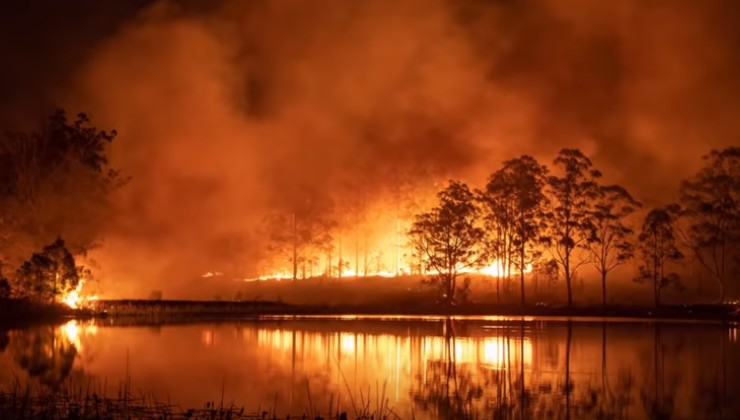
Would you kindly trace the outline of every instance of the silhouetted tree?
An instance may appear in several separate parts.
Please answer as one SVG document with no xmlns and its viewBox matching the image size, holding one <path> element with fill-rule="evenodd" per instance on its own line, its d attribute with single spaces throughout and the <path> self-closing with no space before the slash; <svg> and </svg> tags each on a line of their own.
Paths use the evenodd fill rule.
<svg viewBox="0 0 740 420">
<path fill-rule="evenodd" d="M 80 272 L 72 255 L 66 247 L 63 239 L 59 238 L 38 253 L 34 253 L 31 258 L 22 265 L 17 272 L 19 293 L 31 297 L 52 302 L 58 297 L 66 294 L 76 288 L 80 280 Z"/>
<path fill-rule="evenodd" d="M 501 288 L 501 278 L 506 279 L 505 290 L 508 290 L 508 282 L 511 277 L 513 255 L 515 251 L 513 240 L 514 231 L 512 203 L 505 194 L 497 189 L 491 190 L 493 180 L 489 180 L 486 190 L 478 192 L 478 198 L 483 208 L 483 220 L 484 235 L 481 242 L 483 255 L 483 259 L 498 264 L 498 270 L 496 278 L 496 289 L 497 301 L 500 302 Z"/>
<path fill-rule="evenodd" d="M 641 205 L 622 187 L 614 185 L 600 187 L 594 204 L 593 215 L 594 241 L 590 243 L 591 260 L 601 275 L 602 295 L 602 305 L 606 307 L 606 281 L 608 272 L 632 258 L 634 254 L 634 246 L 630 240 L 633 230 L 624 224 L 624 219 L 631 214 Z"/>
<path fill-rule="evenodd" d="M 103 221 L 109 205 L 108 199 L 112 191 L 125 183 L 118 172 L 110 168 L 106 153 L 107 147 L 116 135 L 115 131 L 107 132 L 92 126 L 86 114 L 79 114 L 74 121 L 69 121 L 64 111 L 60 110 L 44 121 L 37 131 L 30 133 L 8 133 L 0 138 L 0 258 L 6 265 L 14 267 L 34 251 L 61 234 L 67 239 L 67 245 L 73 253 L 82 253 L 94 246 L 99 239 L 100 231 L 98 222 Z"/>
<path fill-rule="evenodd" d="M 740 253 L 740 147 L 731 147 L 720 151 L 714 150 L 704 157 L 706 164 L 694 177 L 682 183 L 680 194 L 681 214 L 688 219 L 689 225 L 685 237 L 687 243 L 696 258 L 711 273 L 719 286 L 719 300 L 724 302 L 726 285 L 729 275 L 729 268 L 734 254 L 736 259 Z"/>
<path fill-rule="evenodd" d="M 552 201 L 552 215 L 549 230 L 549 234 L 553 257 L 561 267 L 566 282 L 568 306 L 572 306 L 572 289 L 571 282 L 576 272 L 581 266 L 589 261 L 588 254 L 589 244 L 595 241 L 593 207 L 594 201 L 598 196 L 599 190 L 597 180 L 601 175 L 599 171 L 593 168 L 592 162 L 580 151 L 576 149 L 562 149 L 554 160 L 554 164 L 559 170 L 560 174 L 548 177 L 549 194 Z M 574 254 L 579 249 L 582 253 Z"/>
<path fill-rule="evenodd" d="M 678 285 L 679 277 L 677 273 L 668 271 L 668 264 L 683 259 L 683 254 L 677 249 L 674 227 L 674 217 L 669 209 L 660 208 L 651 210 L 646 216 L 638 239 L 637 252 L 640 261 L 638 281 L 652 283 L 654 294 L 654 306 L 660 306 L 660 291 L 671 284 Z"/>
<path fill-rule="evenodd" d="M 478 253 L 477 248 L 483 235 L 482 229 L 476 226 L 477 211 L 474 200 L 474 196 L 466 184 L 455 181 L 450 181 L 449 186 L 437 194 L 439 204 L 430 211 L 416 215 L 410 233 L 414 245 L 420 253 L 425 256 L 425 263 L 433 272 L 432 281 L 440 286 L 443 301 L 448 304 L 454 304 L 457 287 L 456 283 L 460 268 L 477 265 Z"/>
<path fill-rule="evenodd" d="M 9 281 L 0 274 L 0 299 L 5 299 L 10 297 L 11 293 L 11 289 Z"/>
<path fill-rule="evenodd" d="M 495 262 L 500 256 L 513 263 L 520 275 L 520 292 L 521 304 L 525 305 L 525 285 L 524 280 L 526 267 L 534 261 L 541 253 L 536 246 L 545 227 L 544 218 L 546 198 L 543 191 L 546 180 L 547 168 L 539 163 L 532 157 L 524 155 L 522 157 L 506 161 L 501 169 L 491 175 L 482 196 L 485 212 L 484 218 L 487 230 L 487 247 Z"/>
<path fill-rule="evenodd" d="M 301 267 L 303 273 L 302 277 L 306 278 L 306 264 L 311 265 L 315 263 L 315 254 L 322 252 L 329 252 L 332 246 L 332 237 L 331 232 L 336 223 L 331 216 L 331 202 L 317 202 L 313 200 L 308 200 L 301 205 L 294 208 L 292 212 L 286 212 L 269 215 L 265 221 L 265 227 L 268 231 L 271 250 L 286 256 L 291 265 L 292 276 L 293 280 L 297 280 Z"/>
</svg>

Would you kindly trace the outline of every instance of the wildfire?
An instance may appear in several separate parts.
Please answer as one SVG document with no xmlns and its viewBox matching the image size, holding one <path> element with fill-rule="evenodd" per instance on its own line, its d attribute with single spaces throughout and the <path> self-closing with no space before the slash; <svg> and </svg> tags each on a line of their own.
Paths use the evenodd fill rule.
<svg viewBox="0 0 740 420">
<path fill-rule="evenodd" d="M 459 274 L 474 274 L 491 277 L 506 277 L 506 269 L 501 261 L 497 261 L 489 265 L 481 268 L 472 268 L 463 266 L 459 266 L 457 270 Z M 410 270 L 406 268 L 397 273 L 383 270 L 378 271 L 358 272 L 352 269 L 346 269 L 341 272 L 341 278 L 370 277 L 377 277 L 392 278 L 410 274 Z M 293 278 L 293 274 L 285 270 L 271 273 L 252 278 L 242 279 L 246 282 L 270 280 L 289 280 Z M 524 273 L 530 273 L 533 265 L 529 264 L 524 269 Z M 509 275 L 514 275 L 519 274 L 519 271 L 511 267 Z M 435 270 L 428 270 L 420 274 L 427 275 L 435 274 Z"/>
<path fill-rule="evenodd" d="M 84 306 L 89 302 L 94 301 L 98 299 L 97 295 L 85 295 L 81 292 L 86 281 L 80 280 L 76 288 L 67 293 L 61 297 L 60 301 L 66 305 L 73 309 L 78 309 Z"/>
</svg>

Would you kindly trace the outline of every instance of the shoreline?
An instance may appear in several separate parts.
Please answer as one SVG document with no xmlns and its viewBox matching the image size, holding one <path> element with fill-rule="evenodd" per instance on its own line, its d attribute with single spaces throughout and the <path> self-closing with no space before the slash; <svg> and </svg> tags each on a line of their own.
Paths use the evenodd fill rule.
<svg viewBox="0 0 740 420">
<path fill-rule="evenodd" d="M 605 318 L 662 321 L 693 321 L 740 322 L 740 306 L 728 304 L 665 305 L 657 308 L 636 305 L 582 306 L 575 307 L 536 305 L 521 306 L 517 305 L 471 304 L 452 307 L 444 307 L 432 304 L 400 305 L 295 305 L 272 301 L 255 301 L 143 300 L 99 300 L 85 309 L 73 309 L 60 305 L 39 304 L 23 300 L 6 300 L 0 301 L 0 328 L 20 328 L 41 323 L 63 322 L 70 319 L 87 320 L 104 320 L 112 325 L 163 324 L 237 320 L 259 320 L 263 317 L 272 319 L 310 317 L 411 317 L 511 317 L 578 318 L 582 320 L 601 320 Z"/>
</svg>

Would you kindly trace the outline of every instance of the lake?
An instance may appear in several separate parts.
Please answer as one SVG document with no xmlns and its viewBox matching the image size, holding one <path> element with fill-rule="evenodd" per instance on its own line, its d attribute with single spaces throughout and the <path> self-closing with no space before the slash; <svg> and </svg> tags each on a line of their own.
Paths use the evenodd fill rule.
<svg viewBox="0 0 740 420">
<path fill-rule="evenodd" d="M 203 407 L 206 402 L 233 402 L 249 411 L 296 415 L 346 411 L 352 419 L 357 412 L 380 413 L 390 418 L 443 419 L 472 418 L 706 418 L 740 418 L 740 326 L 735 324 L 606 320 L 481 317 L 344 317 L 276 317 L 254 320 L 158 326 L 114 326 L 88 321 L 70 321 L 63 324 L 0 332 L 0 388 L 22 383 L 40 387 L 76 387 L 115 395 L 123 389 L 184 407 Z"/>
</svg>

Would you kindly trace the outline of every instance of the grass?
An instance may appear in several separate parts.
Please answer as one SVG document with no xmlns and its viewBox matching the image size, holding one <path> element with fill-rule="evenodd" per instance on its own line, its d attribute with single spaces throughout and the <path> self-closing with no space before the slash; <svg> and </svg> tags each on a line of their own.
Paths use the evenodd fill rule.
<svg viewBox="0 0 740 420">
<path fill-rule="evenodd" d="M 223 402 L 223 394 L 220 402 L 208 401 L 200 408 L 183 408 L 168 401 L 164 402 L 149 394 L 142 393 L 136 394 L 132 393 L 130 383 L 121 383 L 116 395 L 111 396 L 89 384 L 85 387 L 66 385 L 56 389 L 39 386 L 21 385 L 16 381 L 5 391 L 0 391 L 0 418 L 61 420 L 66 419 L 92 420 L 102 419 L 115 420 L 152 419 L 190 419 L 229 420 L 233 419 L 258 420 L 306 419 L 311 420 L 396 420 L 400 419 L 388 405 L 384 383 L 382 394 L 376 389 L 378 401 L 373 409 L 370 398 L 370 389 L 366 395 L 360 390 L 359 406 L 355 405 L 355 400 L 348 388 L 354 416 L 341 409 L 341 402 L 339 398 L 335 400 L 333 394 L 329 396 L 328 414 L 324 415 L 313 401 L 307 378 L 306 388 L 309 404 L 302 415 L 278 415 L 274 404 L 270 411 L 259 409 L 250 411 L 241 406 Z"/>
</svg>

